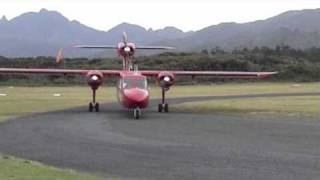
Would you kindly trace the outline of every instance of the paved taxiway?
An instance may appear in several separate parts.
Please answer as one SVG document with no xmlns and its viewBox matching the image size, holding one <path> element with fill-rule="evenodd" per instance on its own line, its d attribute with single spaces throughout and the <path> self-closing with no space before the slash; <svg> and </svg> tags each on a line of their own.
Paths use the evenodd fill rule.
<svg viewBox="0 0 320 180">
<path fill-rule="evenodd" d="M 0 124 L 0 152 L 60 167 L 69 168 L 101 175 L 108 175 L 131 179 L 242 179 L 246 180 L 253 179 L 279 179 L 283 180 L 320 179 L 320 119 L 308 119 L 300 117 L 273 117 L 239 116 L 216 114 L 204 115 L 184 113 L 157 113 L 154 107 L 144 112 L 142 119 L 138 120 L 133 120 L 130 114 L 115 103 L 103 105 L 101 113 L 92 113 L 86 112 L 86 106 L 67 110 L 37 114 L 8 121 Z M 211 99 L 244 98 L 245 96 L 226 97 L 184 98 L 171 100 L 171 103 Z M 286 94 L 275 94 L 273 95 L 259 95 L 247 96 L 252 98 L 257 97 L 282 96 Z"/>
</svg>

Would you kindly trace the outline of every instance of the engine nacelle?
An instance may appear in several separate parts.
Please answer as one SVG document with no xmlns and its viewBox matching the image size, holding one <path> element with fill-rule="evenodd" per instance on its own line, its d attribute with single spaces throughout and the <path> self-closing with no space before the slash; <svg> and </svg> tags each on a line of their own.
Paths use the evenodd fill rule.
<svg viewBox="0 0 320 180">
<path fill-rule="evenodd" d="M 157 78 L 159 84 L 161 88 L 166 89 L 164 90 L 169 90 L 169 89 L 173 84 L 174 86 L 175 80 L 175 78 L 173 73 L 169 72 L 163 72 L 159 73 L 159 74 Z"/>
<path fill-rule="evenodd" d="M 100 71 L 96 70 L 92 70 L 94 71 L 89 71 L 86 76 L 86 79 L 89 86 L 91 86 L 92 89 L 98 89 L 99 87 L 103 82 L 103 75 Z"/>
<path fill-rule="evenodd" d="M 119 43 L 118 46 L 118 54 L 123 57 L 126 57 L 133 56 L 135 52 L 135 44 L 133 43 L 129 43 L 125 44 L 123 43 Z"/>
</svg>

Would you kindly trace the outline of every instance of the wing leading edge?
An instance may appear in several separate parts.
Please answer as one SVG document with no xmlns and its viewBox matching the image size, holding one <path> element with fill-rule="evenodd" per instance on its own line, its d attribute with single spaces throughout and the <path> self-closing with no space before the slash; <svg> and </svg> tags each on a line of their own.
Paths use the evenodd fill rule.
<svg viewBox="0 0 320 180">
<path fill-rule="evenodd" d="M 177 76 L 214 76 L 218 77 L 243 78 L 265 78 L 272 75 L 278 74 L 278 72 L 251 72 L 231 71 L 165 71 L 173 74 Z M 164 71 L 141 71 L 140 70 L 141 74 L 148 76 L 155 76 Z"/>
<path fill-rule="evenodd" d="M 66 74 L 75 75 L 86 75 L 88 72 L 93 71 L 97 71 L 95 70 L 88 70 L 70 69 L 37 69 L 19 68 L 0 68 L 0 74 L 48 74 L 55 75 L 53 74 L 60 75 L 68 75 Z M 118 76 L 120 75 L 120 71 L 118 70 L 99 70 L 103 75 L 108 76 Z"/>
<path fill-rule="evenodd" d="M 258 72 L 224 71 L 163 71 L 159 70 L 155 71 L 149 70 L 151 71 L 139 71 L 142 75 L 151 76 L 157 76 L 162 72 L 168 72 L 173 74 L 177 76 L 211 76 L 224 77 L 245 78 L 251 78 L 249 77 L 258 78 L 264 78 L 273 75 L 278 74 L 278 72 Z M 68 74 L 75 75 L 84 75 L 91 71 L 96 71 L 94 70 L 90 70 L 68 69 L 39 69 L 17 68 L 0 68 L 0 74 L 55 74 L 59 75 L 60 74 L 64 75 Z M 100 71 L 103 75 L 107 76 L 109 75 L 112 76 L 119 76 L 121 72 L 120 70 L 97 70 Z"/>
</svg>

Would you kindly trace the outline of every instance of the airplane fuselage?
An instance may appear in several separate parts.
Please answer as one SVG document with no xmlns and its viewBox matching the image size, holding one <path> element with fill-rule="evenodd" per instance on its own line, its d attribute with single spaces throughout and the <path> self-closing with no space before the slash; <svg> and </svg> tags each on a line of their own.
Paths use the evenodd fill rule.
<svg viewBox="0 0 320 180">
<path fill-rule="evenodd" d="M 123 71 L 120 75 L 119 81 L 117 87 L 117 97 L 119 102 L 126 108 L 133 109 L 137 108 L 141 108 L 142 109 L 147 107 L 149 103 L 149 92 L 148 87 L 147 80 L 146 76 L 141 75 L 139 72 L 129 71 Z"/>
</svg>

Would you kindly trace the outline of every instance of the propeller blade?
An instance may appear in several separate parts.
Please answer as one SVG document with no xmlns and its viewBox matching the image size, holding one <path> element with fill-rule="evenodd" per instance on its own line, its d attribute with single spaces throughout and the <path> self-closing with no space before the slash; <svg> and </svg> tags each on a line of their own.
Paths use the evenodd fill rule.
<svg viewBox="0 0 320 180">
<path fill-rule="evenodd" d="M 123 35 L 123 41 L 125 45 L 127 44 L 127 40 L 128 40 L 126 32 L 124 30 Z"/>
</svg>

